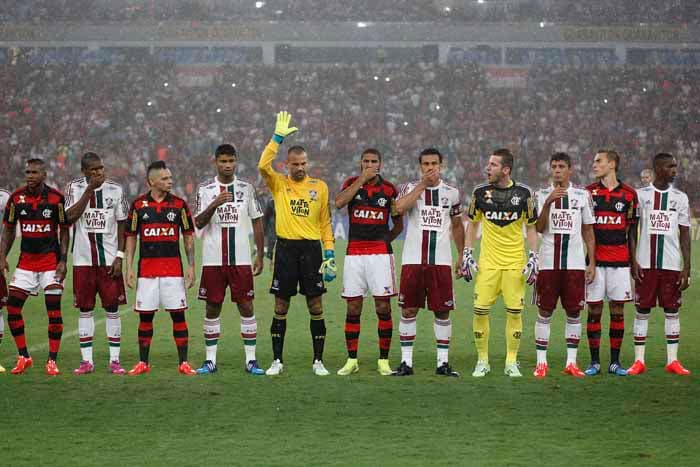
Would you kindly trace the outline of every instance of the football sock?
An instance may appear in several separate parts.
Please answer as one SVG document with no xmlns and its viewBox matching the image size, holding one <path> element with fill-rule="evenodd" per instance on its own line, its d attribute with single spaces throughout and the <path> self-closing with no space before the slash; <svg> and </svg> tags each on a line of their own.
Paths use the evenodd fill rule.
<svg viewBox="0 0 700 467">
<path fill-rule="evenodd" d="M 589 311 L 587 322 L 587 335 L 592 364 L 593 363 L 600 363 L 599 348 L 600 350 L 601 324 L 601 315 L 592 315 Z"/>
<path fill-rule="evenodd" d="M 677 360 L 677 355 L 680 337 L 680 323 L 678 311 L 670 312 L 670 310 L 665 310 L 665 331 L 667 342 L 667 364 L 669 364 L 675 360 Z"/>
<path fill-rule="evenodd" d="M 406 363 L 409 367 L 413 367 L 413 347 L 416 337 L 416 333 L 417 327 L 416 322 L 416 318 L 409 318 L 401 317 L 399 325 L 399 329 L 401 349 L 401 360 Z"/>
<path fill-rule="evenodd" d="M 286 320 L 286 314 L 279 314 L 275 313 L 271 326 L 270 333 L 271 331 L 271 336 L 273 352 L 273 358 L 282 362 L 283 360 L 283 355 L 284 341 L 287 323 Z"/>
<path fill-rule="evenodd" d="M 521 310 L 517 310 L 507 309 L 506 320 L 506 347 L 507 351 L 506 358 L 506 365 L 516 363 L 517 361 L 517 356 L 519 349 L 522 332 L 522 315 Z"/>
<path fill-rule="evenodd" d="M 206 355 L 205 359 L 211 361 L 215 366 L 216 364 L 218 340 L 220 336 L 221 328 L 221 318 L 210 319 L 205 317 L 203 324 L 203 328 L 205 343 Z"/>
<path fill-rule="evenodd" d="M 379 349 L 380 359 L 388 359 L 390 350 L 393 331 L 393 326 L 392 317 L 390 313 L 386 314 L 378 314 L 377 333 L 378 333 Z"/>
<path fill-rule="evenodd" d="M 489 338 L 490 330 L 489 309 L 476 308 L 474 309 L 473 324 L 473 328 L 474 340 L 478 356 L 478 360 L 487 363 L 489 359 Z"/>
<path fill-rule="evenodd" d="M 434 331 L 437 349 L 437 364 L 438 368 L 449 361 L 449 348 L 452 331 L 452 324 L 450 319 L 441 319 L 435 318 L 434 323 Z"/>
<path fill-rule="evenodd" d="M 63 323 L 61 311 L 61 294 L 45 294 L 45 301 L 48 317 L 48 329 L 49 351 L 48 359 L 56 361 L 59 350 L 63 331 Z"/>
<path fill-rule="evenodd" d="M 619 362 L 621 345 L 624 335 L 624 314 L 610 314 L 610 321 L 609 336 L 611 351 L 611 363 Z"/>
<path fill-rule="evenodd" d="M 105 313 L 106 319 L 105 324 L 109 347 L 110 361 L 120 361 L 121 329 L 121 319 L 118 310 L 118 306 L 105 308 Z"/>
<path fill-rule="evenodd" d="M 572 317 L 566 316 L 565 335 L 567 350 L 567 359 L 566 364 L 577 364 L 577 353 L 582 331 L 582 326 L 580 317 Z"/>
<path fill-rule="evenodd" d="M 314 357 L 314 361 L 323 359 L 324 346 L 326 335 L 326 330 L 325 321 L 322 313 L 320 314 L 310 314 L 310 328 L 312 339 Z"/>
<path fill-rule="evenodd" d="M 255 315 L 248 317 L 240 316 L 240 330 L 244 345 L 245 357 L 246 364 L 249 361 L 256 360 L 256 351 L 257 329 L 257 321 Z"/>
<path fill-rule="evenodd" d="M 29 357 L 26 341 L 23 316 L 22 315 L 22 309 L 27 298 L 27 295 L 23 292 L 16 290 L 10 290 L 7 303 L 8 321 L 8 325 L 15 342 L 19 354 L 25 357 Z"/>
<path fill-rule="evenodd" d="M 355 359 L 357 358 L 358 343 L 360 331 L 360 316 L 355 316 L 347 315 L 346 317 L 344 330 L 345 334 L 346 346 L 348 354 L 348 358 Z"/>
<path fill-rule="evenodd" d="M 636 312 L 633 328 L 633 332 L 635 360 L 644 363 L 645 359 L 645 347 L 648 331 L 649 309 L 641 309 Z"/>
<path fill-rule="evenodd" d="M 156 313 L 139 313 L 138 337 L 139 349 L 139 360 L 148 364 L 150 347 L 153 335 L 153 320 Z"/>
<path fill-rule="evenodd" d="M 94 315 L 93 310 L 81 310 L 79 313 L 79 320 L 78 324 L 79 340 L 82 361 L 86 361 L 92 364 L 93 362 L 93 344 L 95 328 Z"/>
<path fill-rule="evenodd" d="M 537 364 L 547 363 L 547 351 L 550 334 L 551 315 L 546 317 L 538 314 L 535 325 L 535 338 L 536 348 Z"/>
<path fill-rule="evenodd" d="M 172 321 L 173 331 L 173 337 L 177 348 L 179 360 L 180 363 L 187 361 L 188 353 L 188 329 L 184 311 L 170 312 Z"/>
</svg>

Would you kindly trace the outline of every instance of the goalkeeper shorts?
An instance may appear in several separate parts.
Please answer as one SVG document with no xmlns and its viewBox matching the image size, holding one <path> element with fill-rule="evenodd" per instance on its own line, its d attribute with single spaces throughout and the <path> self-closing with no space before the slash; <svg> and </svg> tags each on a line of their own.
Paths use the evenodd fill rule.
<svg viewBox="0 0 700 467">
<path fill-rule="evenodd" d="M 477 308 L 487 309 L 494 305 L 499 295 L 503 295 L 503 300 L 506 308 L 512 310 L 521 310 L 524 308 L 525 286 L 525 277 L 520 269 L 496 269 L 480 268 L 476 275 L 476 279 L 474 291 L 474 307 Z"/>
<path fill-rule="evenodd" d="M 326 292 L 322 275 L 319 270 L 323 261 L 322 255 L 321 244 L 318 240 L 291 240 L 278 237 L 275 248 L 273 279 L 270 289 L 270 293 L 278 297 L 287 299 L 299 293 L 308 297 L 320 296 Z"/>
</svg>

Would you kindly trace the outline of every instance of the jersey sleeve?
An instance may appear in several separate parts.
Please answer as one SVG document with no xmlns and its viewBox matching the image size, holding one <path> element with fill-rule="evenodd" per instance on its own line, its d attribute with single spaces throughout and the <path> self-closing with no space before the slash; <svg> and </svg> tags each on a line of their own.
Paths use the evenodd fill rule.
<svg viewBox="0 0 700 467">
<path fill-rule="evenodd" d="M 689 200 L 687 195 L 683 194 L 680 205 L 678 209 L 678 223 L 680 226 L 689 227 L 691 226 L 691 217 L 690 213 Z"/>
<path fill-rule="evenodd" d="M 17 223 L 17 217 L 16 208 L 14 202 L 13 197 L 10 197 L 7 202 L 5 206 L 3 217 L 3 224 L 10 226 L 15 226 Z"/>
<path fill-rule="evenodd" d="M 139 222 L 140 222 L 136 205 L 136 199 L 131 205 L 128 214 L 127 219 L 127 223 L 125 231 L 125 236 L 136 236 L 139 231 Z"/>
<path fill-rule="evenodd" d="M 475 189 L 472 193 L 471 200 L 467 212 L 467 216 L 471 222 L 478 222 L 482 221 L 483 213 L 478 205 L 477 195 L 477 191 Z"/>
<path fill-rule="evenodd" d="M 128 204 L 123 189 L 120 185 L 118 192 L 118 199 L 115 208 L 115 216 L 117 221 L 120 222 L 125 221 L 128 217 Z"/>
<path fill-rule="evenodd" d="M 265 183 L 273 194 L 283 187 L 282 175 L 278 173 L 273 169 L 272 164 L 276 156 L 280 145 L 273 141 L 270 141 L 261 155 L 258 166 L 259 171 Z"/>
<path fill-rule="evenodd" d="M 195 202 L 195 211 L 193 215 L 198 216 L 204 211 L 205 207 L 203 206 L 204 200 L 204 186 L 200 186 L 197 191 Z"/>
<path fill-rule="evenodd" d="M 631 190 L 632 195 L 632 199 L 629 207 L 626 214 L 626 219 L 629 224 L 636 224 L 639 219 L 639 199 L 636 190 Z"/>
<path fill-rule="evenodd" d="M 319 220 L 320 234 L 324 250 L 333 250 L 335 241 L 332 228 L 332 224 L 330 211 L 329 196 L 327 184 L 322 191 L 320 202 L 322 202 Z"/>
<path fill-rule="evenodd" d="M 75 198 L 73 191 L 73 181 L 66 186 L 65 193 L 65 209 L 68 209 L 72 207 L 77 201 Z"/>
<path fill-rule="evenodd" d="M 345 190 L 352 185 L 357 178 L 352 176 L 350 177 L 348 177 L 343 183 L 341 187 L 341 192 Z"/>
<path fill-rule="evenodd" d="M 461 194 L 459 190 L 455 189 L 452 194 L 450 202 L 451 203 L 450 210 L 450 217 L 453 217 L 461 215 L 463 211 L 462 198 Z"/>
<path fill-rule="evenodd" d="M 397 203 L 396 203 L 398 195 L 398 190 L 395 188 L 393 188 L 389 198 L 389 204 L 390 216 L 395 218 L 397 217 L 401 217 L 401 216 L 398 212 L 397 207 Z"/>
<path fill-rule="evenodd" d="M 586 225 L 595 224 L 595 220 L 593 204 L 592 196 L 588 190 L 583 191 L 584 197 L 583 204 L 581 212 L 582 220 L 582 224 Z"/>
<path fill-rule="evenodd" d="M 183 234 L 188 235 L 194 235 L 194 226 L 190 209 L 186 202 L 183 202 L 180 212 L 180 226 Z"/>
<path fill-rule="evenodd" d="M 257 219 L 263 216 L 264 212 L 263 212 L 261 204 L 255 188 L 250 184 L 248 190 L 250 191 L 248 199 L 248 213 L 251 220 Z"/>
<path fill-rule="evenodd" d="M 536 223 L 538 216 L 538 211 L 531 189 L 526 189 L 527 196 L 526 211 L 526 221 L 527 225 L 531 225 Z"/>
<path fill-rule="evenodd" d="M 59 225 L 64 226 L 71 225 L 66 215 L 65 209 L 66 203 L 65 198 L 62 193 L 59 197 L 57 204 L 57 220 L 56 220 Z"/>
</svg>

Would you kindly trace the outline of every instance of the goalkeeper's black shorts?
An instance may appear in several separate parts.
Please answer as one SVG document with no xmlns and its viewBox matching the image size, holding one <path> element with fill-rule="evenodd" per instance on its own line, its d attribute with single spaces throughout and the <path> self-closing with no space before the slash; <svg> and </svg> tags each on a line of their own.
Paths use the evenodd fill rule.
<svg viewBox="0 0 700 467">
<path fill-rule="evenodd" d="M 273 280 L 270 289 L 270 293 L 282 298 L 289 298 L 299 293 L 308 297 L 320 296 L 327 291 L 324 285 L 323 277 L 319 270 L 323 261 L 321 243 L 317 240 L 291 240 L 278 237 L 275 247 Z"/>
</svg>

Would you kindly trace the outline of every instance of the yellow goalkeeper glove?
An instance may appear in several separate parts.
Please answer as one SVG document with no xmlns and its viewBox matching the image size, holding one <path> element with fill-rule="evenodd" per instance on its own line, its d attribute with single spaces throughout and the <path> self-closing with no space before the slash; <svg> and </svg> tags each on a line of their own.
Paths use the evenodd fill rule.
<svg viewBox="0 0 700 467">
<path fill-rule="evenodd" d="M 291 116 L 287 111 L 282 111 L 277 114 L 277 116 L 274 135 L 272 139 L 280 145 L 284 139 L 284 138 L 298 131 L 298 127 L 290 127 Z"/>
</svg>

